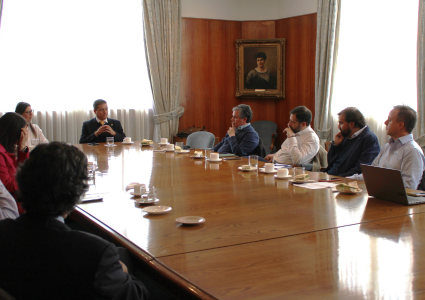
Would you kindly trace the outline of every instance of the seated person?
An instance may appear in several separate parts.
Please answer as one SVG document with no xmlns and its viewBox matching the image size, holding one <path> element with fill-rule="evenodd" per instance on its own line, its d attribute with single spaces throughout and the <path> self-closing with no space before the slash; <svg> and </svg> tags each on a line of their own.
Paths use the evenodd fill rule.
<svg viewBox="0 0 425 300">
<path fill-rule="evenodd" d="M 276 153 L 267 155 L 265 159 L 270 162 L 293 165 L 298 165 L 310 163 L 319 151 L 320 141 L 317 135 L 310 126 L 312 115 L 311 111 L 306 106 L 299 106 L 290 111 L 290 120 L 288 124 L 288 128 L 283 129 L 284 134 L 286 131 L 287 138 L 283 143 L 280 150 Z"/>
<path fill-rule="evenodd" d="M 372 163 L 372 165 L 386 168 L 400 170 L 402 175 L 405 188 L 416 189 L 421 180 L 425 166 L 425 159 L 421 148 L 413 139 L 412 132 L 416 124 L 417 118 L 416 113 L 411 107 L 403 105 L 397 105 L 391 111 L 385 123 L 386 127 L 386 133 L 390 136 L 389 141 L 383 148 Z M 349 178 L 360 180 L 364 180 L 362 174 L 356 174 Z"/>
<path fill-rule="evenodd" d="M 29 149 L 26 145 L 25 147 L 28 137 L 27 121 L 20 115 L 13 112 L 9 112 L 0 117 L 0 179 L 10 194 L 15 198 L 18 187 L 15 177 L 17 167 L 27 159 L 29 155 Z M 19 212 L 23 213 L 22 207 L 18 204 Z"/>
<path fill-rule="evenodd" d="M 36 139 L 38 139 L 40 144 L 43 143 L 47 143 L 49 142 L 45 137 L 42 132 L 42 131 L 38 125 L 34 124 L 31 123 L 33 116 L 33 111 L 30 104 L 25 102 L 19 102 L 15 108 L 15 112 L 23 116 L 26 121 L 27 121 L 28 127 L 28 137 L 26 145 L 28 147 L 32 146 L 31 144 L 31 140 Z"/>
<path fill-rule="evenodd" d="M 9 218 L 14 219 L 15 219 L 20 216 L 19 215 L 17 206 L 15 201 L 11 194 L 9 193 L 1 181 L 0 182 L 0 220 Z"/>
<path fill-rule="evenodd" d="M 79 143 L 91 143 L 95 142 L 100 143 L 106 143 L 106 137 L 114 137 L 114 142 L 122 142 L 125 136 L 126 136 L 121 125 L 120 121 L 114 119 L 108 118 L 108 110 L 107 101 L 100 99 L 94 101 L 93 106 L 96 117 L 90 120 L 83 123 L 82 131 Z"/>
<path fill-rule="evenodd" d="M 340 132 L 336 134 L 328 153 L 328 167 L 324 170 L 329 174 L 344 177 L 350 176 L 354 174 L 360 174 L 361 172 L 360 164 L 366 164 L 370 165 L 379 153 L 380 147 L 376 135 L 370 131 L 362 114 L 357 108 L 349 107 L 341 111 L 338 115 L 339 120 L 338 125 Z"/>
<path fill-rule="evenodd" d="M 226 135 L 220 143 L 213 147 L 213 151 L 221 153 L 232 153 L 239 156 L 246 156 L 250 155 L 254 153 L 259 143 L 259 137 L 257 133 L 254 129 L 250 124 L 253 114 L 251 109 L 249 105 L 241 104 L 233 108 L 233 113 L 231 121 L 232 125 L 229 129 Z"/>
<path fill-rule="evenodd" d="M 15 220 L 9 219 L 0 221 L 0 258 L 0 286 L 17 299 L 148 299 L 147 291 L 142 283 L 126 273 L 126 267 L 119 260 L 117 249 L 114 245 L 99 237 L 85 232 L 71 230 L 64 223 L 64 219 L 74 208 L 88 188 L 87 157 L 75 147 L 57 142 L 39 145 L 33 150 L 30 157 L 18 171 L 17 179 L 20 190 L 19 198 L 26 212 Z"/>
</svg>

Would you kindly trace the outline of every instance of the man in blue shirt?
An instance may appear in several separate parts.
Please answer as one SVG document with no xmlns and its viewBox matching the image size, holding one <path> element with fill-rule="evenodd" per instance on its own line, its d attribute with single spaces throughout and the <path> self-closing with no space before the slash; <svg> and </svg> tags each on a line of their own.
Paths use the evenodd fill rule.
<svg viewBox="0 0 425 300">
<path fill-rule="evenodd" d="M 232 153 L 239 156 L 246 156 L 250 155 L 254 153 L 259 143 L 259 136 L 250 123 L 252 119 L 252 111 L 249 105 L 241 104 L 233 108 L 233 112 L 231 121 L 232 125 L 229 129 L 226 135 L 220 143 L 216 145 L 213 149 L 215 152 L 224 153 Z"/>
</svg>

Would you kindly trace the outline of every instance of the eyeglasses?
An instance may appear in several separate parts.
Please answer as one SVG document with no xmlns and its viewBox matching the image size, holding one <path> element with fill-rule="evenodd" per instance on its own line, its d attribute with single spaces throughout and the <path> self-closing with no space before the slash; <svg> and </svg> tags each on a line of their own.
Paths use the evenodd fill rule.
<svg viewBox="0 0 425 300">
<path fill-rule="evenodd" d="M 26 111 L 23 113 L 30 114 L 34 113 L 34 112 L 33 108 L 32 110 Z"/>
</svg>

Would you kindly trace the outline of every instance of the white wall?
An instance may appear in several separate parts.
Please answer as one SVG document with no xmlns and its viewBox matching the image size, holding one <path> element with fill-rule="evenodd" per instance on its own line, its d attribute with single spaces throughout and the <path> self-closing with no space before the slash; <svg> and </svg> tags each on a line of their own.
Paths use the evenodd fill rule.
<svg viewBox="0 0 425 300">
<path fill-rule="evenodd" d="M 182 17 L 227 20 L 244 21 L 251 20 L 273 20 L 308 14 L 317 12 L 317 0 L 236 0 L 181 0 L 182 10 Z"/>
</svg>

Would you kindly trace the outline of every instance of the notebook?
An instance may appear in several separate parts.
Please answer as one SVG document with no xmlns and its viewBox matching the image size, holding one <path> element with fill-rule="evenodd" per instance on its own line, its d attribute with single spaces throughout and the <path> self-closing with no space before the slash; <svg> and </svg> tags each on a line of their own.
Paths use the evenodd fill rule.
<svg viewBox="0 0 425 300">
<path fill-rule="evenodd" d="M 418 197 L 408 196 L 405 189 L 401 173 L 399 170 L 390 169 L 362 164 L 361 167 L 364 179 L 368 194 L 378 199 L 394 202 L 406 205 L 413 205 L 425 203 L 425 197 Z"/>
</svg>

